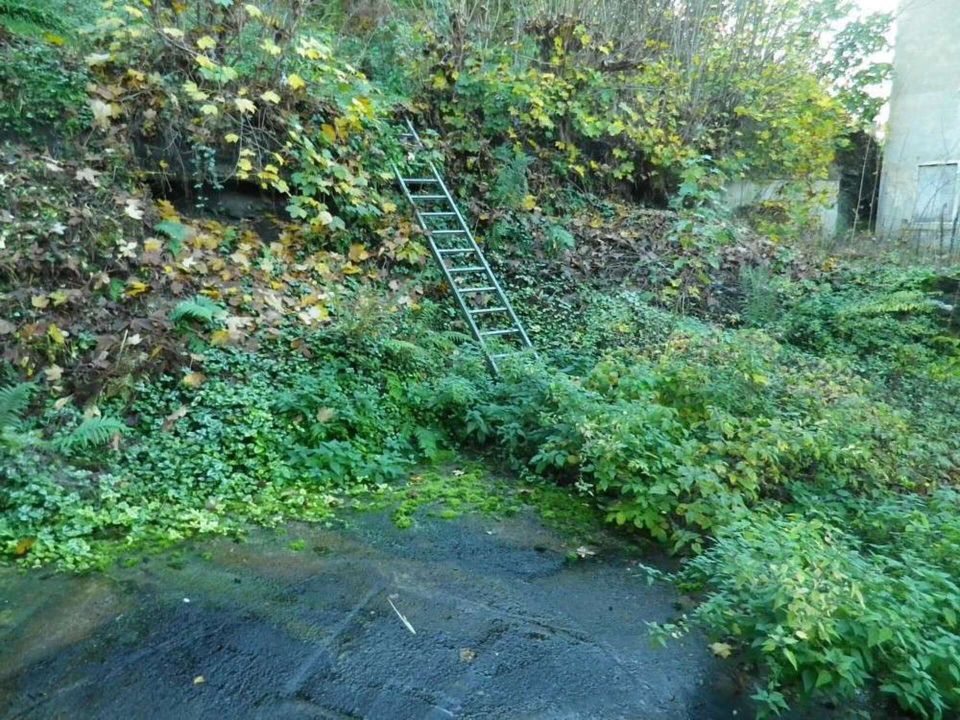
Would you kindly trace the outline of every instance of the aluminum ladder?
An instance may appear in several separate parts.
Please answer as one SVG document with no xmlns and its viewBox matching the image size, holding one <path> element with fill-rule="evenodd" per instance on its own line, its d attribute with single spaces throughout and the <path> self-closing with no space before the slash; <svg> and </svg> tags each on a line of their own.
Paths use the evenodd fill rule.
<svg viewBox="0 0 960 720">
<path fill-rule="evenodd" d="M 500 373 L 501 363 L 523 353 L 535 353 L 533 345 L 473 235 L 434 162 L 421 154 L 427 149 L 410 119 L 405 119 L 406 130 L 400 137 L 407 152 L 407 161 L 402 172 L 399 165 L 394 164 L 394 170 L 400 186 L 427 238 L 429 248 L 456 300 L 462 315 L 485 355 L 490 370 L 496 378 Z"/>
</svg>

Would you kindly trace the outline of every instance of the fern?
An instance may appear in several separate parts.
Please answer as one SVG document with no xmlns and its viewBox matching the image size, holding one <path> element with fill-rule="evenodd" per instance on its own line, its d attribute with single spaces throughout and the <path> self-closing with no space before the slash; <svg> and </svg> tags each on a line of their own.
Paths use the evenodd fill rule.
<svg viewBox="0 0 960 720">
<path fill-rule="evenodd" d="M 35 386 L 29 383 L 22 383 L 0 388 L 0 430 L 7 428 L 12 428 L 19 424 L 22 415 L 28 405 Z"/>
<path fill-rule="evenodd" d="M 186 321 L 197 321 L 209 326 L 226 314 L 224 308 L 203 295 L 198 295 L 190 300 L 180 302 L 172 311 L 170 317 L 174 323 L 180 324 Z"/>
<path fill-rule="evenodd" d="M 115 435 L 122 432 L 124 428 L 123 422 L 115 418 L 90 418 L 85 420 L 77 427 L 65 435 L 55 438 L 51 445 L 62 451 L 68 451 L 81 450 L 106 444 Z"/>
</svg>

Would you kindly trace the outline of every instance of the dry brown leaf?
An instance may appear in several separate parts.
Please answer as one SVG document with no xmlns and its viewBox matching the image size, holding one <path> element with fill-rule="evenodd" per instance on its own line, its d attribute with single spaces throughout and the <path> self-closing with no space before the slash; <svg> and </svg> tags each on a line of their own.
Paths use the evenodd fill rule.
<svg viewBox="0 0 960 720">
<path fill-rule="evenodd" d="M 182 383 L 194 389 L 199 387 L 206 381 L 206 377 L 203 373 L 197 372 L 192 372 L 183 377 Z"/>
</svg>

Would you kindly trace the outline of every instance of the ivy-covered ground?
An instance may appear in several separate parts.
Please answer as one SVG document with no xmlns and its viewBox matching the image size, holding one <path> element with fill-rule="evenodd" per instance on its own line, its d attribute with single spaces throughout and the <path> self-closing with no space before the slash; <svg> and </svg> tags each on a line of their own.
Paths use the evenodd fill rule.
<svg viewBox="0 0 960 720">
<path fill-rule="evenodd" d="M 673 560 L 639 577 L 672 582 L 689 597 L 666 615 L 619 617 L 603 630 L 676 646 L 692 637 L 737 676 L 756 714 L 774 714 L 795 703 L 832 704 L 868 716 L 950 717 L 960 709 L 960 514 L 956 487 L 960 458 L 960 269 L 946 257 L 920 261 L 895 244 L 868 239 L 829 252 L 812 241 L 818 198 L 807 190 L 870 116 L 856 62 L 879 38 L 876 21 L 851 24 L 830 46 L 817 38 L 843 4 L 765 0 L 752 9 L 712 5 L 694 34 L 685 14 L 623 15 L 621 24 L 585 5 L 574 18 L 520 4 L 502 16 L 463 20 L 453 8 L 413 10 L 401 3 L 327 9 L 311 2 L 202 0 L 137 4 L 0 0 L 0 549 L 5 563 L 24 572 L 101 572 L 212 534 L 232 539 L 299 521 L 330 529 L 363 509 L 391 518 L 399 544 L 425 510 L 455 523 L 474 511 L 508 515 L 529 504 L 565 538 L 557 556 L 589 569 L 602 523 L 628 548 L 662 548 Z M 540 351 L 491 379 L 393 184 L 391 163 L 404 161 L 396 120 L 405 114 L 444 133 L 426 136 Z M 795 177 L 790 196 L 735 219 L 717 202 L 724 183 L 750 172 Z M 765 42 L 736 33 L 766 22 Z"/>
</svg>

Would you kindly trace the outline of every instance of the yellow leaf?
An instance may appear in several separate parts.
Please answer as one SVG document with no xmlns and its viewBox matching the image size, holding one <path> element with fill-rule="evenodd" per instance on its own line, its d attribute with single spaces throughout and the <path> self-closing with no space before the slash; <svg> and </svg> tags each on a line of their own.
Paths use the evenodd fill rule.
<svg viewBox="0 0 960 720">
<path fill-rule="evenodd" d="M 448 88 L 448 82 L 445 76 L 441 74 L 437 74 L 433 79 L 432 83 L 432 87 L 437 90 L 442 90 Z"/>
<path fill-rule="evenodd" d="M 32 538 L 25 538 L 18 541 L 14 549 L 14 556 L 21 557 L 26 555 L 35 544 L 36 539 L 31 537 Z"/>
<path fill-rule="evenodd" d="M 527 194 L 523 199 L 521 203 L 521 207 L 525 210 L 533 210 L 536 206 L 536 198 L 532 195 Z"/>
<path fill-rule="evenodd" d="M 228 344 L 231 339 L 230 330 L 222 329 L 212 333 L 211 338 L 211 344 L 217 346 L 222 346 Z"/>
<path fill-rule="evenodd" d="M 47 307 L 50 301 L 48 297 L 44 295 L 40 295 L 38 296 L 33 296 L 31 299 L 31 305 L 35 308 L 39 309 L 43 309 Z"/>
<path fill-rule="evenodd" d="M 276 57 L 280 55 L 282 51 L 280 46 L 276 44 L 269 39 L 264 39 L 260 47 L 266 52 L 272 56 Z"/>
<path fill-rule="evenodd" d="M 286 83 L 289 87 L 295 91 L 306 87 L 306 82 L 297 74 L 292 74 L 288 76 Z"/>
<path fill-rule="evenodd" d="M 357 243 L 350 246 L 348 256 L 352 262 L 360 262 L 370 257 L 370 254 L 362 244 Z"/>
<path fill-rule="evenodd" d="M 183 30 L 175 27 L 165 27 L 160 30 L 165 34 L 170 37 L 177 38 L 183 38 L 184 34 Z"/>
<path fill-rule="evenodd" d="M 129 297 L 133 298 L 143 294 L 150 290 L 150 286 L 147 284 L 137 280 L 133 280 L 128 282 L 125 294 Z"/>
<path fill-rule="evenodd" d="M 166 200 L 159 200 L 156 204 L 157 209 L 160 216 L 163 220 L 179 220 L 179 213 L 170 201 Z"/>
<path fill-rule="evenodd" d="M 386 213 L 391 213 L 396 212 L 397 208 L 396 204 L 392 202 L 388 201 L 383 201 L 381 204 L 381 209 Z"/>
<path fill-rule="evenodd" d="M 62 379 L 63 368 L 55 364 L 43 370 L 48 382 L 55 383 Z"/>
<path fill-rule="evenodd" d="M 217 106 L 212 104 L 204 104 L 200 109 L 201 113 L 208 116 L 217 116 L 219 113 Z"/>
<path fill-rule="evenodd" d="M 196 40 L 196 46 L 202 50 L 207 50 L 215 48 L 217 44 L 216 40 L 212 36 L 206 35 Z"/>
<path fill-rule="evenodd" d="M 210 58 L 205 55 L 200 54 L 196 56 L 195 60 L 198 65 L 203 68 L 209 70 L 216 70 L 218 67 Z"/>
<path fill-rule="evenodd" d="M 266 102 L 276 104 L 280 102 L 281 100 L 280 96 L 276 92 L 269 90 L 261 94 L 260 98 Z"/>
<path fill-rule="evenodd" d="M 256 5 L 250 4 L 245 4 L 244 9 L 249 16 L 253 18 L 258 18 L 262 17 L 263 13 Z"/>
<path fill-rule="evenodd" d="M 331 143 L 335 143 L 337 139 L 336 131 L 331 125 L 327 124 L 323 124 L 321 127 L 321 131 L 325 138 Z"/>
<path fill-rule="evenodd" d="M 64 333 L 56 324 L 51 324 L 48 329 L 48 334 L 54 343 L 61 346 L 65 344 L 67 333 Z"/>
<path fill-rule="evenodd" d="M 206 378 L 204 374 L 199 372 L 193 372 L 184 376 L 182 381 L 184 385 L 193 388 L 198 388 L 205 382 Z"/>
<path fill-rule="evenodd" d="M 244 98 L 236 98 L 234 103 L 238 111 L 247 114 L 251 114 L 256 111 L 256 107 L 254 103 L 248 99 Z"/>
<path fill-rule="evenodd" d="M 145 252 L 152 253 L 159 252 L 162 247 L 162 243 L 159 239 L 155 238 L 149 238 L 144 241 L 144 248 Z"/>
<path fill-rule="evenodd" d="M 66 291 L 62 290 L 58 290 L 53 292 L 48 295 L 53 302 L 54 306 L 59 306 L 64 304 L 68 301 L 69 297 Z"/>
<path fill-rule="evenodd" d="M 193 683 L 194 685 L 198 685 L 202 684 L 206 682 L 204 676 L 200 675 L 198 675 L 193 679 Z"/>
<path fill-rule="evenodd" d="M 229 133 L 223 137 L 226 143 L 233 144 L 239 142 L 240 138 L 237 134 L 233 133 Z"/>
<path fill-rule="evenodd" d="M 342 266 L 341 271 L 344 275 L 353 275 L 358 274 L 362 272 L 361 268 L 356 265 L 350 262 L 348 262 Z"/>
<path fill-rule="evenodd" d="M 184 91 L 189 95 L 191 99 L 197 102 L 201 102 L 209 98 L 208 94 L 200 90 L 196 83 L 192 82 L 186 82 L 183 86 Z"/>
<path fill-rule="evenodd" d="M 711 651 L 717 656 L 723 658 L 728 658 L 731 654 L 732 648 L 728 643 L 716 642 L 710 645 Z"/>
</svg>

